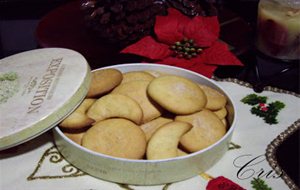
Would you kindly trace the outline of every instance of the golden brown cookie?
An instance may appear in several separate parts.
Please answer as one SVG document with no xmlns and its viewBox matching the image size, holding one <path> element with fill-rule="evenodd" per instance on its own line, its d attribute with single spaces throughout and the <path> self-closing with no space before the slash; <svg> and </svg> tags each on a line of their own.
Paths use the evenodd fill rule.
<svg viewBox="0 0 300 190">
<path fill-rule="evenodd" d="M 122 83 L 111 92 L 113 94 L 122 94 L 128 96 L 136 101 L 141 107 L 143 111 L 143 123 L 145 123 L 160 116 L 161 115 L 161 111 L 159 107 L 154 103 L 150 100 L 147 94 L 147 90 L 148 84 L 151 82 L 147 81 L 132 81 L 130 82 Z"/>
<path fill-rule="evenodd" d="M 149 85 L 147 91 L 150 97 L 155 101 L 161 106 L 167 110 L 173 113 L 178 114 L 189 114 L 194 113 L 201 110 L 206 104 L 206 97 L 204 93 L 198 85 L 194 82 L 188 79 L 179 76 L 171 75 L 166 75 L 153 79 Z"/>
<path fill-rule="evenodd" d="M 165 124 L 173 121 L 172 119 L 163 117 L 159 117 L 157 118 L 152 120 L 140 126 L 141 128 L 144 132 L 146 136 L 147 141 L 149 141 L 149 140 L 152 136 L 155 131 L 159 128 Z"/>
<path fill-rule="evenodd" d="M 178 148 L 177 151 L 177 156 L 183 156 L 188 155 L 188 153 Z"/>
<path fill-rule="evenodd" d="M 205 148 L 213 144 L 223 137 L 226 133 L 226 129 L 224 125 L 220 119 L 212 112 L 209 110 L 203 110 L 201 111 L 190 115 L 182 116 L 177 116 L 174 121 L 180 121 L 187 122 L 193 125 L 193 128 L 188 132 L 181 137 L 180 142 L 181 146 L 183 147 L 190 152 L 195 152 Z"/>
<path fill-rule="evenodd" d="M 218 110 L 214 111 L 213 112 L 219 117 L 217 118 L 222 119 L 226 117 L 227 115 L 227 109 L 224 107 Z"/>
<path fill-rule="evenodd" d="M 81 145 L 82 138 L 85 133 L 87 129 L 73 130 L 66 130 L 62 129 L 63 134 L 65 135 L 74 142 L 80 145 Z"/>
<path fill-rule="evenodd" d="M 100 98 L 88 109 L 87 114 L 90 118 L 94 119 L 96 122 L 99 121 L 109 118 L 117 117 L 129 119 L 139 125 L 142 121 L 143 115 L 142 109 L 136 101 L 129 97 L 121 94 L 108 94 Z"/>
<path fill-rule="evenodd" d="M 130 159 L 140 159 L 144 156 L 146 149 L 146 138 L 143 132 L 139 126 L 128 120 L 120 118 L 115 118 L 113 119 L 109 119 L 98 122 L 85 133 L 82 140 L 82 146 L 83 146 L 93 151 L 112 156 Z"/>
<path fill-rule="evenodd" d="M 123 73 L 123 79 L 121 83 L 125 83 L 127 82 L 134 81 L 138 80 L 138 81 L 142 80 L 149 81 L 153 80 L 155 77 L 150 74 L 146 72 L 140 71 L 133 71 L 129 72 Z"/>
<path fill-rule="evenodd" d="M 204 92 L 207 98 L 207 103 L 205 107 L 206 108 L 212 110 L 218 110 L 224 107 L 225 107 L 227 100 L 225 96 L 223 94 L 216 90 L 208 86 L 201 84 L 199 84 L 200 87 Z"/>
<path fill-rule="evenodd" d="M 228 127 L 228 123 L 226 119 L 227 118 L 225 118 L 221 119 L 221 120 L 225 127 L 226 129 Z"/>
<path fill-rule="evenodd" d="M 123 76 L 121 72 L 119 70 L 115 69 L 103 69 L 101 70 L 94 70 L 92 73 L 92 78 L 89 90 L 87 94 L 87 97 L 90 98 L 94 98 L 99 97 L 104 94 L 110 91 L 118 85 L 120 84 L 123 78 Z"/>
<path fill-rule="evenodd" d="M 94 122 L 96 121 L 86 115 L 86 113 L 89 108 L 96 100 L 87 98 L 88 99 L 84 99 L 83 101 L 75 111 L 73 112 L 59 124 L 60 127 L 65 128 L 75 129 L 82 128 L 89 126 Z"/>
<path fill-rule="evenodd" d="M 148 143 L 147 150 L 147 159 L 150 160 L 164 159 L 168 158 L 177 157 L 178 153 L 178 147 L 179 141 L 182 135 L 183 135 L 192 128 L 192 125 L 185 122 L 175 121 L 166 124 L 159 128 L 153 135 Z"/>
</svg>

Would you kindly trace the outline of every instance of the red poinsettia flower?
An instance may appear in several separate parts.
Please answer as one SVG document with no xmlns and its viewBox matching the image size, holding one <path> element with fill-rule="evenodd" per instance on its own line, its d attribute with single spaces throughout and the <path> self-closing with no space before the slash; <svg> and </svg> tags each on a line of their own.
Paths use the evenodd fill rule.
<svg viewBox="0 0 300 190">
<path fill-rule="evenodd" d="M 245 189 L 241 187 L 237 184 L 227 178 L 223 177 L 224 176 L 220 176 L 218 177 L 213 179 L 209 181 L 207 185 L 206 190 L 245 190 Z"/>
<path fill-rule="evenodd" d="M 157 16 L 154 29 L 156 36 L 155 38 L 151 36 L 146 36 L 136 43 L 129 46 L 122 50 L 121 53 L 129 53 L 134 54 L 148 58 L 152 62 L 163 64 L 172 65 L 192 70 L 208 77 L 211 77 L 218 65 L 242 65 L 240 61 L 230 52 L 226 44 L 218 40 L 219 36 L 220 27 L 216 16 L 210 17 L 206 17 L 198 16 L 190 18 L 182 14 L 178 11 L 176 9 L 170 8 L 167 16 Z"/>
</svg>

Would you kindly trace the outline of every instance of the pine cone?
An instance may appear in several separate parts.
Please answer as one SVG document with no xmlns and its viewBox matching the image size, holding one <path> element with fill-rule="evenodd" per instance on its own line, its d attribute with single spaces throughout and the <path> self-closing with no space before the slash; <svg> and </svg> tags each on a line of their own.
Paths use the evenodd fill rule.
<svg viewBox="0 0 300 190">
<path fill-rule="evenodd" d="M 177 9 L 188 16 L 205 15 L 203 16 L 210 15 L 202 7 L 212 4 L 210 3 L 202 2 L 201 4 L 199 0 L 83 0 L 81 5 L 87 26 L 95 34 L 105 41 L 123 46 L 133 43 L 147 35 L 153 35 L 153 29 L 156 15 L 166 15 L 168 7 L 172 7 Z"/>
<path fill-rule="evenodd" d="M 95 34 L 111 43 L 118 43 L 121 45 L 126 45 L 129 43 L 136 41 L 142 37 L 150 34 L 154 25 L 155 20 L 155 16 L 165 9 L 162 4 L 155 4 L 153 0 L 90 0 L 86 0 L 82 3 L 81 7 L 84 12 L 86 24 Z"/>
<path fill-rule="evenodd" d="M 167 6 L 175 8 L 180 11 L 184 14 L 191 17 L 200 15 L 203 16 L 208 16 L 217 15 L 217 12 L 214 6 L 213 7 L 214 0 L 171 0 L 166 0 Z"/>
</svg>

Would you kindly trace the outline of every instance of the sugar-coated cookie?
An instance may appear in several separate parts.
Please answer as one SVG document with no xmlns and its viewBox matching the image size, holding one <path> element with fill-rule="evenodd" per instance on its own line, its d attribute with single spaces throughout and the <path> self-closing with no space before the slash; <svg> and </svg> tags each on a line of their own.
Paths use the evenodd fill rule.
<svg viewBox="0 0 300 190">
<path fill-rule="evenodd" d="M 144 132 L 146 136 L 147 141 L 149 141 L 149 140 L 152 136 L 155 131 L 159 128 L 165 124 L 173 121 L 172 119 L 163 117 L 159 117 L 157 118 L 152 120 L 148 122 L 143 124 L 140 126 L 141 128 Z"/>
<path fill-rule="evenodd" d="M 159 107 L 154 103 L 150 100 L 147 94 L 147 88 L 150 82 L 148 81 L 132 81 L 124 83 L 123 83 L 116 87 L 111 93 L 114 94 L 122 94 L 128 96 L 136 101 L 141 107 L 143 111 L 143 123 L 145 123 L 160 116 L 161 115 L 161 111 Z"/>
<path fill-rule="evenodd" d="M 129 97 L 121 94 L 107 94 L 98 99 L 88 110 L 87 113 L 88 116 L 96 121 L 100 121 L 109 118 L 117 117 L 129 119 L 137 124 L 141 123 L 143 118 L 143 114 L 142 110 L 140 106 L 136 101 Z"/>
<path fill-rule="evenodd" d="M 60 127 L 65 128 L 75 129 L 82 128 L 86 127 L 92 124 L 92 123 L 96 121 L 86 115 L 86 113 L 89 108 L 96 100 L 94 99 L 86 98 L 88 99 L 84 99 L 83 101 L 75 111 L 73 112 L 59 124 Z"/>
<path fill-rule="evenodd" d="M 126 119 L 118 118 L 112 118 L 114 119 L 109 119 L 98 122 L 93 126 L 89 129 L 87 131 L 84 135 L 82 141 L 82 146 L 94 151 L 97 152 L 116 157 L 131 159 L 140 159 L 144 156 L 146 149 L 146 138 L 143 131 L 137 125 L 130 121 Z"/>
<path fill-rule="evenodd" d="M 199 85 L 200 87 L 204 92 L 207 98 L 207 103 L 205 107 L 206 108 L 212 110 L 218 110 L 224 107 L 225 107 L 227 100 L 225 96 L 223 94 L 216 90 L 206 85 L 200 84 Z"/>
<path fill-rule="evenodd" d="M 159 128 L 153 135 L 148 143 L 147 150 L 147 159 L 150 160 L 164 159 L 168 158 L 177 157 L 178 155 L 178 147 L 179 141 L 182 135 L 183 135 L 192 128 L 192 125 L 185 122 L 175 121 L 166 124 Z"/>
<path fill-rule="evenodd" d="M 87 97 L 92 98 L 97 98 L 106 93 L 110 91 L 118 85 L 120 84 L 123 78 L 123 76 L 121 72 L 119 70 L 115 69 L 104 69 L 100 70 L 96 70 L 92 72 L 92 78 L 89 90 L 87 94 Z"/>
<path fill-rule="evenodd" d="M 130 82 L 130 81 L 134 81 L 138 80 L 138 81 L 142 80 L 149 81 L 153 80 L 155 77 L 148 73 L 143 71 L 133 71 L 129 72 L 123 73 L 123 79 L 121 83 Z"/>
<path fill-rule="evenodd" d="M 175 121 L 180 121 L 187 122 L 193 125 L 193 128 L 188 132 L 181 137 L 180 142 L 181 146 L 183 147 L 190 152 L 193 152 L 198 151 L 207 147 L 213 144 L 223 137 L 224 136 L 226 132 L 226 128 L 222 122 L 212 111 L 203 109 L 202 111 L 190 115 L 182 116 L 176 116 Z"/>
<path fill-rule="evenodd" d="M 194 82 L 188 79 L 179 76 L 171 75 L 165 75 L 152 80 L 149 85 L 147 91 L 150 97 L 160 105 L 167 110 L 173 113 L 178 114 L 189 114 L 194 113 L 201 110 L 206 104 L 206 97 L 204 93 L 198 85 Z"/>
</svg>

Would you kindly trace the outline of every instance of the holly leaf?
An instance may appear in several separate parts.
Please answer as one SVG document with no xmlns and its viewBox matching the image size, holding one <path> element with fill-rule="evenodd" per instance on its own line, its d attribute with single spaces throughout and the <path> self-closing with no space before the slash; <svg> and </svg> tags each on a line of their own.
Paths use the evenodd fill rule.
<svg viewBox="0 0 300 190">
<path fill-rule="evenodd" d="M 259 96 L 258 96 L 255 94 L 250 94 L 248 95 L 241 100 L 241 102 L 242 102 L 249 105 L 255 105 L 261 103 L 266 103 L 267 99 L 267 97 Z"/>
<path fill-rule="evenodd" d="M 278 120 L 276 118 L 280 110 L 284 108 L 285 106 L 285 104 L 279 101 L 277 101 L 270 103 L 268 106 L 268 111 L 266 115 L 264 117 L 264 121 L 265 119 L 266 123 L 271 124 L 277 124 L 278 122 Z"/>
<path fill-rule="evenodd" d="M 278 112 L 285 107 L 285 104 L 279 101 L 277 101 L 270 103 L 269 106 L 270 107 L 274 108 L 273 109 L 278 111 Z"/>
<path fill-rule="evenodd" d="M 255 106 L 251 108 L 251 113 L 260 117 L 267 117 L 268 113 L 269 112 L 265 112 L 261 111 L 259 106 Z"/>
<path fill-rule="evenodd" d="M 269 187 L 265 182 L 265 181 L 259 178 L 253 178 L 252 182 L 251 180 L 252 188 L 254 188 L 256 190 L 271 190 L 273 189 Z"/>
</svg>

